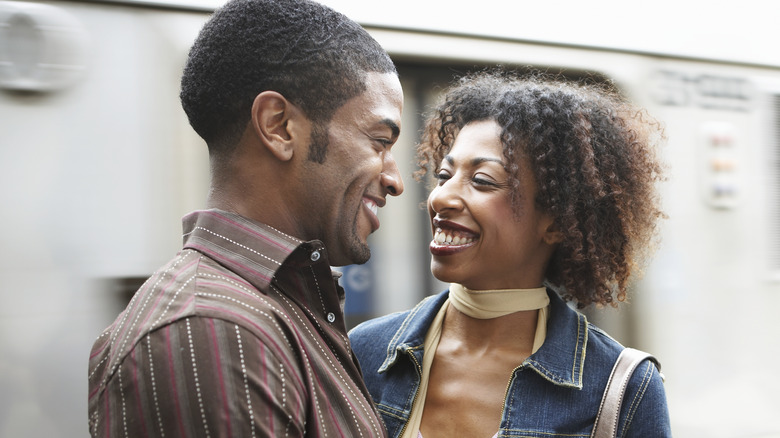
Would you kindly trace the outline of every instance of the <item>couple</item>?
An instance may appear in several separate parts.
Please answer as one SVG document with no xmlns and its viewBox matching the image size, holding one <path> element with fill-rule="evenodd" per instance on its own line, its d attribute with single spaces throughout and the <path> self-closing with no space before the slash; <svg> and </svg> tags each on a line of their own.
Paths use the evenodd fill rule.
<svg viewBox="0 0 780 438">
<path fill-rule="evenodd" d="M 653 187 L 660 171 L 653 149 L 657 126 L 615 95 L 597 88 L 489 73 L 465 77 L 455 84 L 428 123 L 419 150 L 422 171 L 433 171 L 437 181 L 427 202 L 432 226 L 432 272 L 451 285 L 448 291 L 423 301 L 415 309 L 364 323 L 347 335 L 342 312 L 344 294 L 331 267 L 368 261 L 367 236 L 380 226 L 376 210 L 404 189 L 391 149 L 400 132 L 403 96 L 396 70 L 387 53 L 356 23 L 322 5 L 305 0 L 232 0 L 213 14 L 193 44 L 182 79 L 181 100 L 192 126 L 209 146 L 212 182 L 207 209 L 184 217 L 184 249 L 139 288 L 127 307 L 94 343 L 89 366 L 89 422 L 91 436 L 394 437 L 588 436 L 611 368 L 622 347 L 565 304 L 566 299 L 583 306 L 624 301 L 629 277 L 651 237 L 659 212 Z M 620 437 L 670 437 L 664 389 L 655 366 L 645 361 L 630 382 L 618 426 Z"/>
</svg>

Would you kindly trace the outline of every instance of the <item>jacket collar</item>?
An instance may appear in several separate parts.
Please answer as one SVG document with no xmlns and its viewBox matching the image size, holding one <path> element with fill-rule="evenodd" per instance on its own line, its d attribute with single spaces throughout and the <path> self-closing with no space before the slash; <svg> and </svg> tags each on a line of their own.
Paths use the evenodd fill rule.
<svg viewBox="0 0 780 438">
<path fill-rule="evenodd" d="M 379 373 L 383 373 L 393 365 L 397 360 L 399 351 L 406 352 L 409 350 L 422 350 L 427 331 L 436 315 L 448 296 L 448 290 L 437 295 L 427 297 L 410 310 L 401 325 L 391 339 L 387 347 L 387 355 L 384 361 L 378 370 Z"/>
<path fill-rule="evenodd" d="M 569 307 L 556 292 L 548 288 L 548 294 L 550 298 L 550 314 L 545 342 L 536 353 L 532 355 L 524 362 L 552 383 L 558 385 L 583 389 L 583 371 L 585 360 L 588 337 L 588 323 L 585 316 Z"/>
<path fill-rule="evenodd" d="M 581 389 L 583 384 L 583 367 L 585 359 L 588 336 L 588 324 L 585 316 L 572 309 L 549 287 L 547 291 L 550 298 L 550 314 L 545 342 L 538 351 L 525 360 L 520 366 L 531 368 L 553 384 Z M 398 352 L 421 350 L 429 326 L 448 296 L 449 291 L 445 291 L 437 295 L 426 298 L 411 310 L 388 344 L 386 357 L 378 372 L 382 373 L 391 367 L 398 359 Z"/>
</svg>

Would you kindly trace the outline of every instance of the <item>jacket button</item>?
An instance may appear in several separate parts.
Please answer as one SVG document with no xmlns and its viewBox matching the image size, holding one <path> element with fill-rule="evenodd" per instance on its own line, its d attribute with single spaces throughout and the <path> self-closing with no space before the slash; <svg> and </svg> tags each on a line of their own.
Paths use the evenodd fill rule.
<svg viewBox="0 0 780 438">
<path fill-rule="evenodd" d="M 327 318 L 328 322 L 332 323 L 334 322 L 336 318 L 334 313 L 330 312 L 327 314 Z"/>
<path fill-rule="evenodd" d="M 315 262 L 319 260 L 320 258 L 320 252 L 316 250 L 311 253 L 310 259 Z"/>
</svg>

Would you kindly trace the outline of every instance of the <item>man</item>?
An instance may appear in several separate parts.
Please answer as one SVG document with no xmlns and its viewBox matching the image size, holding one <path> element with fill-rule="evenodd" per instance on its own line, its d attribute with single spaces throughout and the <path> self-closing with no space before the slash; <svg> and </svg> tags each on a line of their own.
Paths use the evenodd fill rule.
<svg viewBox="0 0 780 438">
<path fill-rule="evenodd" d="M 226 436 L 245 437 L 282 436 L 376 437 L 387 434 L 365 388 L 346 334 L 342 310 L 343 292 L 329 266 L 365 262 L 370 256 L 366 237 L 380 226 L 376 211 L 385 204 L 387 195 L 400 195 L 404 188 L 390 149 L 399 136 L 403 96 L 395 67 L 385 51 L 360 26 L 328 8 L 307 0 L 233 0 L 215 13 L 202 30 L 192 48 L 182 78 L 181 101 L 193 127 L 209 146 L 212 180 L 208 203 L 210 208 L 184 217 L 184 249 L 142 286 L 116 321 L 94 343 L 89 366 L 89 416 L 91 436 Z"/>
</svg>

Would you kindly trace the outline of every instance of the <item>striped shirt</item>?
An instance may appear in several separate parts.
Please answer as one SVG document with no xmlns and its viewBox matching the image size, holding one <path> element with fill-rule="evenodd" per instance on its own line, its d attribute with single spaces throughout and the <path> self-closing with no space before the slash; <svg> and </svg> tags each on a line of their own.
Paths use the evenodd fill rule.
<svg viewBox="0 0 780 438">
<path fill-rule="evenodd" d="M 227 212 L 211 210 L 192 213 L 184 218 L 184 248 L 175 258 L 146 281 L 112 325 L 95 342 L 89 360 L 89 426 L 92 437 L 386 437 L 385 428 L 370 399 L 347 337 L 342 308 L 344 294 L 328 264 L 326 251 L 320 241 L 302 242 L 274 229 Z"/>
</svg>

